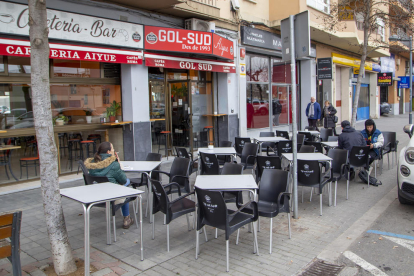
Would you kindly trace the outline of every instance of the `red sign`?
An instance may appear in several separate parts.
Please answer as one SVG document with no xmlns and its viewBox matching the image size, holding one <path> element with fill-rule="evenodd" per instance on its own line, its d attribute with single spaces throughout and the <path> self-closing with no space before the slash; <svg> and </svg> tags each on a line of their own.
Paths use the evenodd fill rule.
<svg viewBox="0 0 414 276">
<path fill-rule="evenodd" d="M 145 26 L 145 37 L 144 46 L 146 50 L 152 50 L 176 52 L 187 53 L 193 53 L 213 55 L 228 59 L 234 59 L 234 50 L 233 42 L 220 36 L 209 32 L 205 32 L 182 29 L 178 29 L 159 27 Z"/>
<path fill-rule="evenodd" d="M 204 71 L 232 73 L 236 72 L 235 64 L 233 63 L 218 62 L 206 60 L 193 60 L 186 58 L 177 57 L 161 56 L 156 55 L 152 54 L 145 54 L 145 65 L 151 67 L 158 67 L 178 69 L 182 69 Z"/>
<path fill-rule="evenodd" d="M 245 55 L 246 53 L 245 48 L 240 48 L 240 59 L 243 60 L 245 59 Z"/>
<path fill-rule="evenodd" d="M 50 50 L 49 57 L 53 59 L 80 60 L 100 62 L 117 63 L 138 64 L 142 64 L 142 52 L 128 51 L 113 49 L 78 46 L 73 45 L 57 44 L 49 43 Z M 0 55 L 30 57 L 30 44 L 28 41 L 5 39 L 0 39 Z"/>
</svg>

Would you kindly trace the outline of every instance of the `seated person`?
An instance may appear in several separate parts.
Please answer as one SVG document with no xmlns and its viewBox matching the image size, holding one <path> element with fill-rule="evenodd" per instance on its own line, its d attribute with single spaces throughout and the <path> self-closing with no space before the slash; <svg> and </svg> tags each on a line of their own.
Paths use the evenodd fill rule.
<svg viewBox="0 0 414 276">
<path fill-rule="evenodd" d="M 110 182 L 126 186 L 130 185 L 130 180 L 126 176 L 124 172 L 121 168 L 118 155 L 114 151 L 113 145 L 109 142 L 102 142 L 93 158 L 86 159 L 84 163 L 89 172 L 91 176 L 103 177 L 106 176 Z M 129 209 L 129 202 L 121 207 L 124 218 L 123 225 L 123 229 L 127 229 L 133 224 L 133 220 L 130 216 Z M 123 201 L 118 203 L 122 203 Z"/>
<path fill-rule="evenodd" d="M 379 148 L 383 147 L 384 143 L 384 138 L 382 133 L 377 129 L 375 123 L 372 119 L 369 119 L 365 121 L 365 129 L 361 131 L 361 132 L 366 142 L 366 146 L 367 144 L 370 148 L 369 155 L 369 164 L 371 164 L 374 160 L 379 158 L 380 152 L 379 153 Z"/>
<path fill-rule="evenodd" d="M 362 134 L 351 127 L 350 122 L 346 120 L 345 120 L 341 122 L 342 133 L 339 135 L 338 140 L 338 148 L 341 149 L 345 149 L 349 152 L 352 148 L 354 146 L 366 146 L 367 144 Z"/>
</svg>

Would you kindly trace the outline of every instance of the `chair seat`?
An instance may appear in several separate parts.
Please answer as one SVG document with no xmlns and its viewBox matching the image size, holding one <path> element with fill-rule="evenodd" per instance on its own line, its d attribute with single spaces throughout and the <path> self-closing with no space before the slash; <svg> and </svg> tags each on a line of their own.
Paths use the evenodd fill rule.
<svg viewBox="0 0 414 276">
<path fill-rule="evenodd" d="M 172 132 L 170 131 L 162 131 L 159 133 L 164 134 L 168 134 Z"/>
<path fill-rule="evenodd" d="M 20 161 L 32 161 L 39 160 L 39 157 L 24 157 L 26 158 L 21 158 Z"/>
<path fill-rule="evenodd" d="M 182 198 L 184 199 L 178 201 L 171 205 L 171 209 L 173 213 L 176 213 L 184 211 L 184 210 L 195 209 L 195 202 L 186 198 Z"/>
<path fill-rule="evenodd" d="M 259 216 L 272 218 L 277 216 L 279 212 L 279 210 L 277 210 L 277 204 L 276 204 L 269 202 L 262 201 L 258 201 L 257 203 L 258 207 L 258 212 Z M 244 212 L 251 214 L 253 213 L 253 210 L 248 206 L 243 209 Z M 282 206 L 283 208 L 283 204 L 282 202 Z"/>
<path fill-rule="evenodd" d="M 212 129 L 214 127 L 212 126 L 205 126 L 204 129 Z"/>
<path fill-rule="evenodd" d="M 238 212 L 229 222 L 229 226 L 232 228 L 236 228 L 237 229 L 249 223 L 253 222 L 253 215 L 246 213 L 242 212 Z M 228 210 L 229 214 L 230 215 L 236 211 L 230 210 Z M 222 230 L 224 230 L 223 228 Z"/>
<path fill-rule="evenodd" d="M 86 141 L 81 141 L 82 144 L 93 143 L 95 142 L 91 140 L 84 140 Z"/>
</svg>

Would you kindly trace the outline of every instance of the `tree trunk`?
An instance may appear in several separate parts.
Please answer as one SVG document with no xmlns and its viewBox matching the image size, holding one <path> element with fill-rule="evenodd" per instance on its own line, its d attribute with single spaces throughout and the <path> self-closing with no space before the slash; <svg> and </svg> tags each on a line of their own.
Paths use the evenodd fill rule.
<svg viewBox="0 0 414 276">
<path fill-rule="evenodd" d="M 370 25 L 369 18 L 371 13 L 371 9 L 372 5 L 371 0 L 365 0 L 364 3 L 366 10 L 366 11 L 364 19 L 364 37 L 362 53 L 359 73 L 358 75 L 356 89 L 354 98 L 353 103 L 351 125 L 354 129 L 356 126 L 356 117 L 361 87 L 362 77 L 365 72 L 365 63 L 367 55 L 367 50 L 369 35 L 369 31 Z"/>
<path fill-rule="evenodd" d="M 29 15 L 31 51 L 31 78 L 32 100 L 34 118 L 40 162 L 40 170 L 41 188 L 43 199 L 43 204 L 45 217 L 50 243 L 55 272 L 59 275 L 64 275 L 76 271 L 76 267 L 69 242 L 61 202 L 58 178 L 58 169 L 57 150 L 54 139 L 54 132 L 52 120 L 49 79 L 49 55 L 48 34 L 46 4 L 46 0 L 29 0 Z"/>
</svg>

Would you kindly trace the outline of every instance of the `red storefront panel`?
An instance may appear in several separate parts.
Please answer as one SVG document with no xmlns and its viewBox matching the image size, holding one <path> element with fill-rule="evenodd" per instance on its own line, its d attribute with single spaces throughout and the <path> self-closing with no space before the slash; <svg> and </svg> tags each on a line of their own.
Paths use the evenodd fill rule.
<svg viewBox="0 0 414 276">
<path fill-rule="evenodd" d="M 233 60 L 234 59 L 234 55 L 233 42 L 218 35 L 214 34 L 213 35 L 213 55 Z"/>
</svg>

